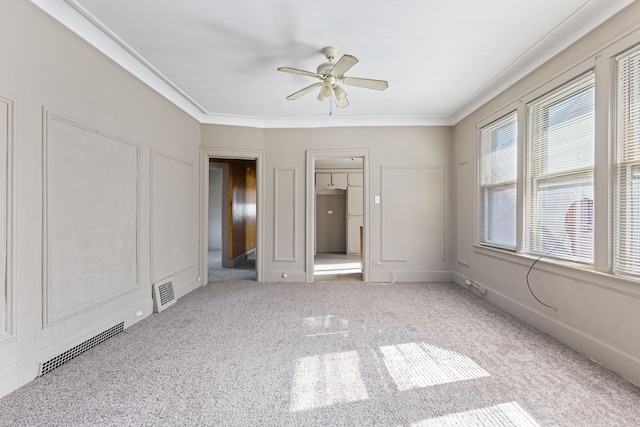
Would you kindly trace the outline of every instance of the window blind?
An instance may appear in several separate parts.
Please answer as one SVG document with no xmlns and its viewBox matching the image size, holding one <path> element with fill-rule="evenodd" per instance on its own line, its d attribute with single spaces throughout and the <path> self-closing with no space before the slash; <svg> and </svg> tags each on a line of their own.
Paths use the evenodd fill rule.
<svg viewBox="0 0 640 427">
<path fill-rule="evenodd" d="M 616 172 L 614 214 L 614 274 L 640 276 L 640 47 L 621 55 L 617 59 L 616 136 Z"/>
<path fill-rule="evenodd" d="M 481 129 L 481 182 L 480 239 L 481 243 L 515 250 L 516 242 L 516 181 L 517 161 L 516 152 L 517 130 L 517 114 L 514 112 Z"/>
<path fill-rule="evenodd" d="M 528 135 L 529 150 L 526 207 L 526 220 L 527 228 L 524 245 L 531 253 L 567 259 L 578 262 L 593 263 L 593 194 L 595 81 L 594 72 L 590 72 L 528 105 L 529 130 Z"/>
</svg>

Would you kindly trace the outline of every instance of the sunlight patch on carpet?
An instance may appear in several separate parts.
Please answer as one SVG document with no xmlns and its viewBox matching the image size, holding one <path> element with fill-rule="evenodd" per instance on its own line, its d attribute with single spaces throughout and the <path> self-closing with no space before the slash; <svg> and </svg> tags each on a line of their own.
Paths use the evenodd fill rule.
<svg viewBox="0 0 640 427">
<path fill-rule="evenodd" d="M 433 345 L 420 342 L 381 347 L 384 363 L 389 373 L 400 391 L 480 378 L 490 375 L 469 358 L 456 352 Z"/>
<path fill-rule="evenodd" d="M 303 319 L 303 328 L 307 333 L 307 337 L 331 335 L 337 335 L 348 336 L 348 329 L 349 323 L 347 319 L 342 318 L 331 315 L 326 316 L 308 317 Z"/>
<path fill-rule="evenodd" d="M 368 394 L 360 373 L 360 358 L 356 351 L 332 353 L 301 358 L 297 360 L 294 374 L 291 398 L 290 411 L 294 412 L 323 407 L 327 407 L 339 403 L 354 402 L 368 399 Z"/>
<path fill-rule="evenodd" d="M 484 427 L 488 426 L 505 427 L 509 426 L 528 427 L 535 427 L 539 425 L 522 407 L 515 402 L 510 402 L 493 406 L 451 414 L 435 418 L 424 420 L 410 426 L 415 427 Z"/>
</svg>

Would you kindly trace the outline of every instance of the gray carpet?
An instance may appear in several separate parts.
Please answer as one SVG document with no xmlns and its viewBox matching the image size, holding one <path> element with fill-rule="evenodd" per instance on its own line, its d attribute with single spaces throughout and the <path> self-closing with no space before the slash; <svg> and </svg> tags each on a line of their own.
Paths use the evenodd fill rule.
<svg viewBox="0 0 640 427">
<path fill-rule="evenodd" d="M 465 289 L 451 283 L 402 283 L 387 287 L 353 283 L 273 284 L 248 281 L 210 283 L 186 296 L 165 311 L 148 318 L 0 400 L 0 426 L 91 426 L 110 425 L 175 426 L 230 425 L 325 426 L 341 425 L 428 426 L 454 425 L 465 426 L 628 426 L 640 424 L 640 388 L 511 317 Z"/>
<path fill-rule="evenodd" d="M 233 280 L 256 280 L 255 254 L 253 254 L 248 258 L 242 261 L 235 268 L 226 268 L 222 266 L 222 257 L 221 250 L 209 250 L 208 255 L 208 283 L 213 282 L 217 282 Z"/>
</svg>

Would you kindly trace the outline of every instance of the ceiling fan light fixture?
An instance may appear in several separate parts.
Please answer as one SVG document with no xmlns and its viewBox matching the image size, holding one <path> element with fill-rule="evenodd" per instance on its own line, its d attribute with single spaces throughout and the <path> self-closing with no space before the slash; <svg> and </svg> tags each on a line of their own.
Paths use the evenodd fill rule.
<svg viewBox="0 0 640 427">
<path fill-rule="evenodd" d="M 346 91 L 343 88 L 336 84 L 336 85 L 333 86 L 334 92 L 335 97 L 337 102 L 338 102 L 345 98 L 347 95 Z"/>
<path fill-rule="evenodd" d="M 317 100 L 321 102 L 327 103 L 331 98 L 331 95 L 328 96 L 324 96 L 321 89 L 318 95 Z"/>
<path fill-rule="evenodd" d="M 332 85 L 329 81 L 325 81 L 321 86 L 320 88 L 320 92 L 323 97 L 330 97 L 332 93 Z"/>
<path fill-rule="evenodd" d="M 333 62 L 338 50 L 332 47 L 327 47 L 321 50 L 328 61 L 319 65 L 316 73 L 289 67 L 279 67 L 278 71 L 312 77 L 319 79 L 320 81 L 304 88 L 287 97 L 288 100 L 295 100 L 319 87 L 319 93 L 317 99 L 322 102 L 329 102 L 332 106 L 332 99 L 338 108 L 344 108 L 349 106 L 346 91 L 335 83 L 338 82 L 351 86 L 355 86 L 369 89 L 384 90 L 388 87 L 388 81 L 353 77 L 347 77 L 344 74 L 360 61 L 354 55 L 344 54 L 337 62 Z"/>
</svg>

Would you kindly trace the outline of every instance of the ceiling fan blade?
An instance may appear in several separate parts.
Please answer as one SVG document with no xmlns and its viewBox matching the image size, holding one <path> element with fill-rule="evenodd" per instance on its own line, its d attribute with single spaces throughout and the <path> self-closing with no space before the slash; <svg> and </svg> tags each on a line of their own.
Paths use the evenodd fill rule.
<svg viewBox="0 0 640 427">
<path fill-rule="evenodd" d="M 383 80 L 378 80 L 362 78 L 352 77 L 344 77 L 342 80 L 343 83 L 347 85 L 366 88 L 370 89 L 381 90 L 379 91 L 385 90 L 388 86 L 388 82 Z"/>
<path fill-rule="evenodd" d="M 312 72 L 298 69 L 289 67 L 280 67 L 276 70 L 283 72 L 307 76 L 319 78 L 322 78 L 316 73 Z"/>
<path fill-rule="evenodd" d="M 290 100 L 295 100 L 314 90 L 316 88 L 322 85 L 322 82 L 317 82 L 298 91 L 290 95 L 285 99 Z"/>
<path fill-rule="evenodd" d="M 350 69 L 357 63 L 360 61 L 354 56 L 348 54 L 344 54 L 338 61 L 334 66 L 331 71 L 336 76 L 342 75 Z"/>
</svg>

